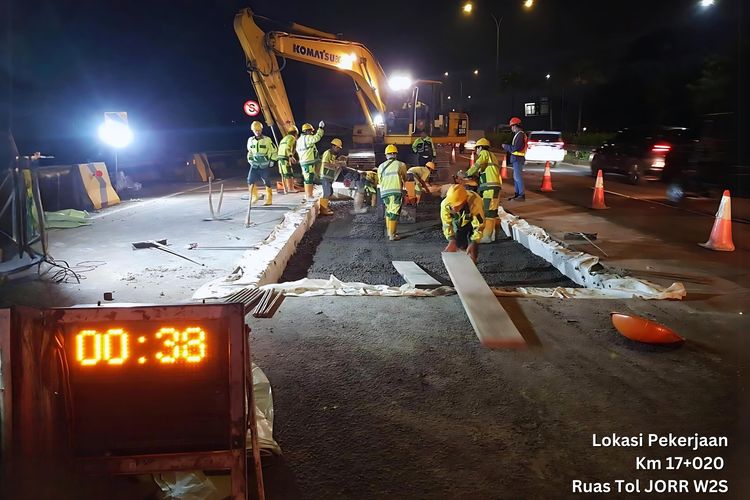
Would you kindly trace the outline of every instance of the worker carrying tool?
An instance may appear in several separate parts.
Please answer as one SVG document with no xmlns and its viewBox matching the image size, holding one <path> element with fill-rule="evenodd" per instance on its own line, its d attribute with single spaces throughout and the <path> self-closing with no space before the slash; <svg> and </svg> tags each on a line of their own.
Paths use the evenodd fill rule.
<svg viewBox="0 0 750 500">
<path fill-rule="evenodd" d="M 339 162 L 339 155 L 343 148 L 343 144 L 340 138 L 334 138 L 331 142 L 330 148 L 323 153 L 322 160 L 321 181 L 323 190 L 323 194 L 320 200 L 320 214 L 325 215 L 333 215 L 333 211 L 329 207 L 329 200 L 333 193 L 333 188 L 332 188 Z"/>
<path fill-rule="evenodd" d="M 455 252 L 459 249 L 464 250 L 476 264 L 478 257 L 478 244 L 483 234 L 485 219 L 482 198 L 476 193 L 469 191 L 461 184 L 454 184 L 448 189 L 445 199 L 441 202 L 440 213 L 443 231 L 448 243 L 444 250 L 446 252 Z"/>
<path fill-rule="evenodd" d="M 271 187 L 270 176 L 270 170 L 277 158 L 277 150 L 271 138 L 263 135 L 263 124 L 257 120 L 251 123 L 251 128 L 253 135 L 247 140 L 247 160 L 250 165 L 250 169 L 247 178 L 248 188 L 250 195 L 250 204 L 257 202 L 259 198 L 256 185 L 256 181 L 261 180 L 265 187 L 265 199 L 264 206 L 272 205 L 272 195 L 273 191 Z"/>
<path fill-rule="evenodd" d="M 325 124 L 320 120 L 317 132 L 310 123 L 305 123 L 302 127 L 302 134 L 296 142 L 296 148 L 303 173 L 306 201 L 312 201 L 313 197 L 313 186 L 317 170 L 320 164 L 320 159 L 316 144 L 323 138 Z"/>
<path fill-rule="evenodd" d="M 417 155 L 418 165 L 421 166 L 425 166 L 427 162 L 432 162 L 437 155 L 434 143 L 425 130 L 422 130 L 419 137 L 413 142 L 412 147 L 413 152 Z"/>
<path fill-rule="evenodd" d="M 486 218 L 482 243 L 488 243 L 493 241 L 493 236 L 498 220 L 498 210 L 500 203 L 500 196 L 502 185 L 502 180 L 500 175 L 498 159 L 495 154 L 490 151 L 490 142 L 485 138 L 481 138 L 476 143 L 476 147 L 478 151 L 478 155 L 474 164 L 465 174 L 469 177 L 479 177 L 478 191 L 483 200 L 483 206 Z"/>
<path fill-rule="evenodd" d="M 396 146 L 392 144 L 385 148 L 386 160 L 378 166 L 377 173 L 377 181 L 380 191 L 380 195 L 385 207 L 385 221 L 388 234 L 389 240 L 393 241 L 401 239 L 397 233 L 397 226 L 403 200 L 403 196 L 402 192 L 406 181 L 407 169 L 406 165 L 397 159 L 398 151 Z"/>
<path fill-rule="evenodd" d="M 515 193 L 513 197 L 509 198 L 509 201 L 525 201 L 525 190 L 522 176 L 528 140 L 526 135 L 521 127 L 521 119 L 517 117 L 510 118 L 509 124 L 514 134 L 512 144 L 503 144 L 502 147 L 506 152 L 510 153 L 511 163 L 513 169 L 513 173 Z"/>
<path fill-rule="evenodd" d="M 411 175 L 416 182 L 415 185 L 415 194 L 417 205 L 421 200 L 421 198 L 424 193 L 430 193 L 429 186 L 429 178 L 432 172 L 435 168 L 434 162 L 430 161 L 425 164 L 425 166 L 418 166 L 412 167 L 407 170 L 407 175 Z"/>
<path fill-rule="evenodd" d="M 294 185 L 294 176 L 293 167 L 297 162 L 295 146 L 299 132 L 296 126 L 291 126 L 288 131 L 287 135 L 283 137 L 279 144 L 277 154 L 279 171 L 283 182 L 284 188 L 287 193 L 291 193 L 298 192 Z"/>
</svg>

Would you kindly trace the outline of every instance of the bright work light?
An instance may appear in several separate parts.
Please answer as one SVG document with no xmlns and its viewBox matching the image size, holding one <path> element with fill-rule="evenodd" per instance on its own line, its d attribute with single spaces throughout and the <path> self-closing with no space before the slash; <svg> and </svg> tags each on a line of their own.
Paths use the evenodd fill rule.
<svg viewBox="0 0 750 500">
<path fill-rule="evenodd" d="M 389 83 L 389 87 L 394 91 L 399 91 L 408 89 L 412 85 L 412 81 L 410 77 L 406 76 L 395 76 L 390 78 Z"/>
<path fill-rule="evenodd" d="M 115 148 L 121 148 L 125 147 L 131 143 L 134 137 L 130 128 L 125 124 L 108 120 L 98 128 L 98 134 L 101 140 L 107 144 Z"/>
</svg>

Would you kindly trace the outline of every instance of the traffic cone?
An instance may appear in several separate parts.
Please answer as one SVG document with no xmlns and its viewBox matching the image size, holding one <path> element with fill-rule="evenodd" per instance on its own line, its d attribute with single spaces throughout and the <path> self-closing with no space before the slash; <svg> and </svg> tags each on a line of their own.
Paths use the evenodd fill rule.
<svg viewBox="0 0 750 500">
<path fill-rule="evenodd" d="M 507 164 L 507 160 L 503 158 L 500 174 L 502 179 L 508 179 Z"/>
<path fill-rule="evenodd" d="M 456 156 L 455 145 L 452 149 L 450 163 L 455 164 L 456 160 Z"/>
<path fill-rule="evenodd" d="M 610 208 L 605 205 L 604 196 L 604 188 L 603 175 L 602 170 L 599 170 L 597 174 L 591 208 L 594 209 L 605 209 Z"/>
<path fill-rule="evenodd" d="M 474 166 L 475 159 L 475 155 L 474 151 L 472 151 L 470 159 L 470 167 Z"/>
<path fill-rule="evenodd" d="M 731 216 L 731 205 L 730 190 L 724 190 L 722 198 L 718 210 L 715 217 L 715 221 L 708 241 L 699 245 L 705 248 L 718 251 L 733 251 L 736 249 L 732 239 Z"/>
<path fill-rule="evenodd" d="M 540 190 L 543 192 L 552 192 L 553 190 L 550 169 L 550 165 L 549 161 L 546 161 L 541 188 Z"/>
</svg>

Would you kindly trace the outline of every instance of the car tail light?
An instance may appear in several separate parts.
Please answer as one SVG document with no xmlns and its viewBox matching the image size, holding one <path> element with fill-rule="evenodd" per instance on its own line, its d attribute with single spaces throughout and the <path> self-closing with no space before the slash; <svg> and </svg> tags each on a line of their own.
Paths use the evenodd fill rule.
<svg viewBox="0 0 750 500">
<path fill-rule="evenodd" d="M 669 144 L 664 143 L 660 143 L 653 146 L 651 151 L 655 153 L 660 153 L 664 154 L 668 153 L 671 149 L 671 145 Z"/>
</svg>

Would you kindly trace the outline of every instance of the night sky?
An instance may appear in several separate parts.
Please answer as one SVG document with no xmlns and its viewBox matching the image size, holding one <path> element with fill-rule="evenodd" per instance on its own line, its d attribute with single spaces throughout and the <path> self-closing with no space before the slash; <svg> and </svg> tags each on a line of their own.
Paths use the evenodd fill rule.
<svg viewBox="0 0 750 500">
<path fill-rule="evenodd" d="M 344 39 L 362 42 L 375 53 L 387 73 L 407 71 L 414 76 L 440 78 L 445 70 L 455 76 L 448 84 L 456 87 L 458 75 L 464 75 L 465 92 L 475 93 L 470 108 L 474 123 L 486 128 L 507 120 L 508 113 L 516 113 L 527 95 L 547 95 L 566 110 L 555 120 L 574 132 L 579 100 L 589 129 L 613 130 L 636 121 L 687 121 L 708 108 L 736 106 L 739 26 L 739 0 L 717 0 L 715 7 L 703 11 L 694 0 L 627 1 L 537 0 L 532 10 L 525 10 L 520 1 L 477 1 L 471 18 L 461 14 L 462 1 L 407 2 L 387 0 L 371 3 L 286 0 L 282 2 L 252 1 L 255 12 L 273 19 L 296 22 L 343 35 Z M 244 57 L 232 27 L 234 14 L 249 3 L 238 1 L 40 1 L 0 0 L 0 124 L 12 127 L 22 152 L 41 151 L 80 161 L 103 154 L 95 133 L 104 111 L 126 110 L 138 138 L 128 152 L 133 156 L 179 151 L 239 149 L 249 121 L 240 108 L 254 93 L 244 69 Z M 284 75 L 297 122 L 326 119 L 342 127 L 362 121 L 349 80 L 338 75 L 291 61 Z M 723 102 L 696 102 L 695 96 L 708 94 L 695 85 L 708 63 L 724 86 L 711 91 L 725 97 Z M 500 77 L 495 77 L 495 26 L 487 10 L 501 18 Z M 471 69 L 480 68 L 480 78 L 471 78 Z M 317 109 L 316 116 L 306 116 L 306 109 Z"/>
</svg>

